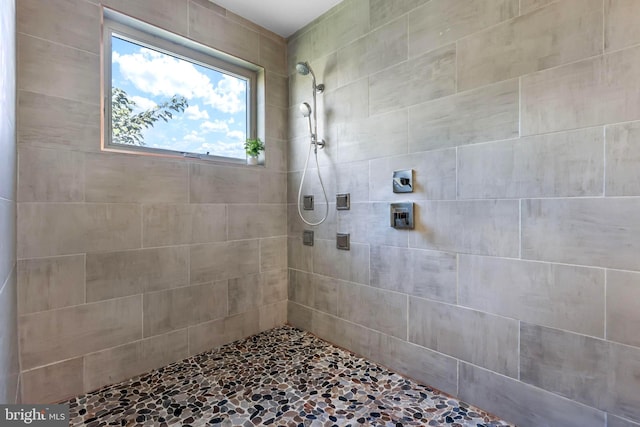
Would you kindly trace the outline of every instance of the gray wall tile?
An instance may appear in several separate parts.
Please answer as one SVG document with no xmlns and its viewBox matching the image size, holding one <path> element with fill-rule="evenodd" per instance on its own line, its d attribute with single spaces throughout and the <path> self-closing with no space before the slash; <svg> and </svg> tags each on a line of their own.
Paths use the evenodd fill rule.
<svg viewBox="0 0 640 427">
<path fill-rule="evenodd" d="M 283 236 L 287 234 L 287 216 L 286 205 L 281 204 L 259 205 L 229 205 L 229 210 L 227 218 L 228 230 L 228 239 L 232 240 L 249 239 L 253 238 Z"/>
<path fill-rule="evenodd" d="M 602 128 L 592 128 L 576 131 L 529 137 L 518 139 L 458 148 L 458 194 L 460 198 L 562 197 L 573 196 L 598 196 L 603 194 L 604 165 L 603 134 Z"/>
<path fill-rule="evenodd" d="M 640 248 L 640 216 L 636 215 L 640 207 L 640 200 L 631 198 L 609 198 L 605 199 L 590 199 L 526 200 L 522 206 L 522 258 L 634 270 L 640 269 L 640 259 L 637 255 Z"/>
<path fill-rule="evenodd" d="M 207 243 L 227 240 L 227 206 L 222 204 L 152 204 L 143 206 L 143 246 L 148 247 L 187 244 Z"/>
<path fill-rule="evenodd" d="M 457 94 L 410 107 L 409 112 L 409 152 L 423 151 L 496 140 L 508 139 L 518 136 L 519 109 L 518 80 L 508 81 Z"/>
<path fill-rule="evenodd" d="M 636 47 L 522 77 L 521 88 L 521 135 L 527 135 L 634 120 L 640 119 L 640 108 L 633 99 L 634 91 L 628 89 L 637 86 L 640 73 L 640 48 Z"/>
<path fill-rule="evenodd" d="M 369 174 L 369 198 L 373 201 L 437 200 L 456 199 L 456 151 L 452 149 L 414 153 L 406 155 L 376 159 L 369 162 L 370 167 Z M 392 177 L 395 170 L 413 169 L 414 188 L 412 193 L 392 193 Z"/>
<path fill-rule="evenodd" d="M 20 202 L 73 202 L 84 201 L 84 155 L 80 152 L 56 150 L 49 150 L 23 147 L 19 149 L 18 162 L 18 193 Z"/>
<path fill-rule="evenodd" d="M 86 255 L 86 301 L 90 302 L 142 293 L 163 290 L 188 285 L 189 261 L 189 251 L 187 247 L 168 247 L 164 248 L 116 252 L 90 253 Z"/>
<path fill-rule="evenodd" d="M 567 0 L 553 3 L 548 7 L 537 10 L 458 41 L 458 90 L 464 90 L 542 70 L 593 56 L 602 53 L 602 25 L 603 15 L 602 0 Z"/>
<path fill-rule="evenodd" d="M 287 237 L 276 237 L 274 238 L 261 239 L 259 243 L 260 249 L 260 271 L 263 272 L 273 270 L 287 269 L 287 244 L 288 242 Z"/>
<path fill-rule="evenodd" d="M 606 187 L 605 191 L 607 196 L 636 196 L 640 195 L 640 168 L 637 166 L 640 162 L 640 122 L 636 122 L 617 125 L 606 126 Z"/>
<path fill-rule="evenodd" d="M 105 153 L 100 154 L 86 154 L 85 159 L 86 201 L 94 202 L 128 203 L 132 202 L 143 203 L 188 203 L 188 165 L 184 162 L 160 160 L 150 157 Z"/>
<path fill-rule="evenodd" d="M 420 56 L 401 62 L 378 73 L 372 74 L 369 78 L 369 111 L 371 115 L 384 113 L 450 95 L 456 92 L 456 45 L 452 44 Z"/>
<path fill-rule="evenodd" d="M 25 370 L 133 341 L 142 338 L 142 296 L 134 296 L 123 298 L 19 316 L 22 370 Z"/>
<path fill-rule="evenodd" d="M 483 311 L 546 326 L 559 328 L 599 337 L 604 337 L 604 270 L 592 268 L 476 256 L 459 255 L 458 292 L 459 304 Z"/>
<path fill-rule="evenodd" d="M 141 247 L 141 221 L 140 206 L 131 204 L 95 204 L 23 203 L 18 206 L 18 258 L 26 258 L 73 254 L 94 251 L 123 250 Z"/>
<path fill-rule="evenodd" d="M 100 69 L 100 59 L 98 55 L 65 46 L 23 34 L 19 34 L 17 38 L 18 42 L 18 68 L 20 72 L 20 78 L 18 82 L 18 89 L 89 103 L 96 105 L 100 103 L 100 74 L 96 71 Z"/>
<path fill-rule="evenodd" d="M 227 242 L 190 246 L 190 277 L 192 283 L 201 283 L 218 280 L 240 277 L 259 272 L 259 245 L 258 240 L 247 240 L 245 241 Z"/>
<path fill-rule="evenodd" d="M 335 240 L 315 240 L 313 254 L 313 272 L 327 276 L 343 280 L 367 284 L 369 283 L 369 249 L 368 245 L 352 243 L 349 251 L 337 250 Z"/>
<path fill-rule="evenodd" d="M 287 324 L 287 309 L 288 301 L 284 300 L 276 303 L 260 307 L 259 312 L 259 330 L 264 331 L 280 327 Z"/>
<path fill-rule="evenodd" d="M 606 337 L 608 340 L 615 341 L 625 344 L 640 347 L 640 337 L 637 332 L 640 324 L 640 273 L 611 270 L 607 270 L 606 299 L 606 327 L 607 325 Z"/>
<path fill-rule="evenodd" d="M 372 246 L 370 250 L 371 286 L 391 290 L 415 296 L 452 303 L 456 303 L 457 270 L 456 255 L 449 253 L 383 246 Z"/>
<path fill-rule="evenodd" d="M 555 2 L 557 0 L 520 0 L 520 14 L 522 15 L 530 12 L 534 10 L 548 5 Z"/>
<path fill-rule="evenodd" d="M 228 288 L 228 281 L 219 281 L 209 284 L 191 286 L 144 294 L 143 299 L 143 313 L 144 337 L 148 337 L 161 334 L 226 316 L 228 312 L 227 304 Z"/>
<path fill-rule="evenodd" d="M 192 203 L 256 203 L 259 198 L 259 187 L 260 175 L 259 171 L 249 170 L 243 168 L 223 167 L 215 165 L 199 164 L 190 164 L 190 197 L 189 201 Z"/>
<path fill-rule="evenodd" d="M 576 427 L 603 427 L 605 423 L 605 413 L 580 404 L 552 393 L 465 363 L 460 363 L 459 398 L 469 402 L 474 402 L 482 408 L 516 424 L 521 427 L 553 427 L 557 426 Z"/>
<path fill-rule="evenodd" d="M 262 284 L 263 276 L 258 274 L 228 280 L 228 315 L 234 315 L 255 309 L 261 305 L 262 299 Z"/>
<path fill-rule="evenodd" d="M 187 0 L 139 0 L 135 2 L 131 2 L 127 0 L 103 0 L 102 3 L 117 10 L 151 23 L 173 32 L 185 35 L 187 34 Z"/>
<path fill-rule="evenodd" d="M 484 0 L 480 1 L 458 0 L 432 0 L 409 14 L 409 48 L 410 56 L 414 56 L 434 49 L 440 46 L 456 41 L 462 37 L 516 16 L 518 12 L 518 0 Z"/>
<path fill-rule="evenodd" d="M 338 288 L 338 316 L 350 321 L 401 339 L 407 339 L 407 295 L 352 283 L 341 283 Z"/>
<path fill-rule="evenodd" d="M 349 210 L 337 212 L 338 218 L 337 230 L 341 233 L 350 233 L 351 242 L 358 243 L 366 243 L 378 245 L 384 245 L 408 247 L 409 230 L 397 230 L 390 227 L 390 208 L 388 203 L 380 202 L 376 203 L 352 203 Z M 332 238 L 335 236 L 328 236 Z"/>
<path fill-rule="evenodd" d="M 640 30 L 636 24 L 635 18 L 640 14 L 640 4 L 632 0 L 605 0 L 604 4 L 605 16 L 605 49 L 609 51 L 619 49 L 636 44 L 640 42 Z"/>
<path fill-rule="evenodd" d="M 204 323 L 189 327 L 189 354 L 194 355 L 255 334 L 259 332 L 259 313 L 256 311 L 252 311 Z"/>
<path fill-rule="evenodd" d="M 32 259 L 19 261 L 17 265 L 18 295 L 18 310 L 20 314 L 24 314 L 82 304 L 85 302 L 85 255 L 75 255 L 65 257 Z"/>
<path fill-rule="evenodd" d="M 358 120 L 354 120 L 350 123 L 338 125 L 338 161 L 342 163 L 382 157 L 407 153 L 407 113 L 406 109 Z"/>
<path fill-rule="evenodd" d="M 402 2 L 390 2 L 386 0 L 370 0 L 370 20 L 371 28 L 375 28 L 431 0 L 406 0 Z"/>
<path fill-rule="evenodd" d="M 456 306 L 414 297 L 409 297 L 409 341 L 417 344 L 511 377 L 518 378 L 518 321 Z"/>
<path fill-rule="evenodd" d="M 68 398 L 82 394 L 84 392 L 83 381 L 83 357 L 68 360 L 58 363 L 27 371 L 22 374 L 22 404 L 38 404 L 58 402 L 63 398 Z"/>
<path fill-rule="evenodd" d="M 634 392 L 640 385 L 640 348 L 629 347 L 563 331 L 523 323 L 521 327 L 521 380 L 536 386 L 617 415 L 640 420 L 640 396 Z"/>
<path fill-rule="evenodd" d="M 609 414 L 607 417 L 607 423 L 608 421 L 607 427 L 636 427 L 640 425 L 640 424 L 632 422 L 628 420 Z"/>
<path fill-rule="evenodd" d="M 288 237 L 287 255 L 289 268 L 291 268 L 311 272 L 313 268 L 313 256 L 314 248 L 312 247 L 303 245 L 301 234 L 300 237 Z"/>
<path fill-rule="evenodd" d="M 448 251 L 496 256 L 513 257 L 518 257 L 519 235 L 519 208 L 518 201 L 498 200 L 490 201 L 438 201 L 416 202 L 414 209 L 415 232 L 411 233 L 409 237 L 409 246 L 417 248 Z M 466 230 L 460 234 L 459 230 Z"/>
<path fill-rule="evenodd" d="M 338 287 L 343 285 L 345 282 L 323 276 L 295 270 L 289 270 L 289 287 L 288 298 L 292 301 L 332 315 L 337 315 L 338 311 Z"/>
</svg>

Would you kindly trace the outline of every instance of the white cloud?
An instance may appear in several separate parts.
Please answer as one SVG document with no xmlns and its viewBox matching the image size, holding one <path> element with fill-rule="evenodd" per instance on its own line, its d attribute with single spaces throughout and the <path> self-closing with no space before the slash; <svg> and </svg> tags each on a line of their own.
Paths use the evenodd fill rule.
<svg viewBox="0 0 640 427">
<path fill-rule="evenodd" d="M 191 120 L 194 120 L 209 119 L 209 115 L 207 111 L 205 110 L 200 110 L 199 106 L 198 105 L 194 105 L 186 108 L 185 111 L 186 117 Z"/>
<path fill-rule="evenodd" d="M 157 105 L 154 101 L 144 97 L 138 96 L 131 96 L 130 99 L 135 102 L 136 106 L 134 109 L 134 112 L 137 113 L 151 109 L 157 106 Z"/>
<path fill-rule="evenodd" d="M 202 143 L 207 140 L 202 136 L 200 135 L 195 131 L 192 131 L 191 133 L 184 136 L 184 141 L 191 142 Z"/>
<path fill-rule="evenodd" d="M 243 142 L 245 141 L 245 132 L 243 131 L 233 130 L 235 131 L 231 131 L 227 132 L 226 136 L 232 139 L 239 140 Z"/>
<path fill-rule="evenodd" d="M 234 114 L 244 110 L 246 89 L 245 84 L 242 80 L 226 75 L 214 86 L 209 77 L 197 70 L 193 64 L 146 48 L 142 48 L 136 53 L 122 55 L 113 51 L 112 62 L 119 64 L 121 74 L 138 89 L 151 95 L 169 97 L 178 94 L 190 99 L 201 99 L 205 105 L 209 105 L 222 112 Z"/>
<path fill-rule="evenodd" d="M 200 125 L 200 129 L 204 132 L 222 132 L 226 133 L 230 130 L 226 121 L 218 120 L 217 119 L 213 121 L 206 121 Z"/>
</svg>

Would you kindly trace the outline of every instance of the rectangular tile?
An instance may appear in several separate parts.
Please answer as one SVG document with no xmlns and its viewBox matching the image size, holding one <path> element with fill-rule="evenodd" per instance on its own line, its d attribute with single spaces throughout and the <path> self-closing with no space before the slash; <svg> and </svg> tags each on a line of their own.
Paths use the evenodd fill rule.
<svg viewBox="0 0 640 427">
<path fill-rule="evenodd" d="M 260 60 L 260 37 L 259 33 L 231 21 L 225 17 L 211 10 L 191 2 L 189 6 L 188 22 L 189 26 L 189 36 L 194 39 L 209 46 L 241 58 L 258 64 Z"/>
<path fill-rule="evenodd" d="M 640 270 L 640 259 L 637 254 L 640 249 L 640 217 L 637 213 L 640 208 L 640 200 L 632 198 L 608 198 L 604 199 L 527 200 L 522 203 L 522 258 L 538 260 L 624 269 Z"/>
<path fill-rule="evenodd" d="M 407 0 L 400 2 L 390 2 L 387 0 L 370 0 L 370 22 L 371 28 L 375 28 L 398 17 L 415 8 L 431 0 Z"/>
<path fill-rule="evenodd" d="M 31 370 L 22 373 L 22 404 L 41 404 L 58 402 L 64 399 L 79 395 L 85 391 L 83 385 L 83 358 L 81 357 Z"/>
<path fill-rule="evenodd" d="M 335 203 L 325 204 L 323 192 L 315 193 L 310 192 L 306 194 L 303 189 L 302 197 L 308 194 L 314 196 L 314 210 L 306 210 L 300 208 L 303 217 L 307 222 L 319 225 L 312 226 L 304 222 L 299 215 L 297 204 L 289 204 L 287 207 L 287 234 L 290 236 L 302 236 L 303 230 L 313 230 L 315 239 L 333 239 L 335 236 L 338 218 L 338 213 L 335 207 Z M 332 194 L 331 190 L 327 190 L 327 199 Z M 335 202 L 335 197 L 328 200 Z M 319 223 L 324 218 L 323 223 Z"/>
<path fill-rule="evenodd" d="M 633 419 L 640 419 L 640 394 L 632 392 L 640 387 L 640 349 L 571 333 L 523 323 L 521 329 L 520 353 L 521 365 L 520 375 L 522 381 L 611 413 Z"/>
<path fill-rule="evenodd" d="M 17 25 L 17 31 L 27 34 L 98 54 L 100 42 L 99 33 L 96 29 L 100 26 L 100 11 L 98 6 L 83 0 L 74 0 L 62 3 L 46 2 L 42 3 L 36 0 L 21 1 L 16 3 Z"/>
<path fill-rule="evenodd" d="M 283 172 L 262 172 L 260 176 L 259 191 L 259 203 L 286 203 L 287 189 L 287 174 Z"/>
<path fill-rule="evenodd" d="M 415 296 L 452 303 L 456 303 L 457 269 L 456 255 L 448 253 L 386 246 L 372 246 L 370 250 L 371 285 L 378 288 L 387 289 Z"/>
<path fill-rule="evenodd" d="M 403 247 L 408 247 L 408 237 L 410 232 L 407 230 L 397 230 L 390 227 L 389 222 L 389 204 L 384 202 L 377 202 L 375 203 L 352 203 L 349 210 L 341 211 L 337 212 L 338 218 L 337 227 L 337 231 L 341 233 L 349 233 L 351 242 L 354 243 L 367 243 L 373 245 L 385 245 Z M 329 238 L 336 237 L 330 235 Z"/>
<path fill-rule="evenodd" d="M 559 426 L 594 427 L 605 427 L 605 413 L 561 397 L 557 395 L 504 376 L 464 363 L 460 363 L 459 397 L 503 418 L 515 423 L 520 427 Z"/>
<path fill-rule="evenodd" d="M 324 56 L 335 51 L 342 46 L 365 35 L 369 30 L 369 7 L 368 2 L 343 2 L 317 22 L 315 30 L 320 38 L 321 43 L 313 43 L 313 58 Z"/>
<path fill-rule="evenodd" d="M 197 285 L 150 293 L 143 295 L 144 337 L 148 337 L 161 334 L 226 316 L 228 311 L 227 304 L 227 281 L 219 281 L 211 284 Z"/>
<path fill-rule="evenodd" d="M 187 18 L 188 14 L 187 7 L 188 0 L 138 0 L 134 2 L 126 0 L 103 0 L 102 3 L 106 6 L 111 7 L 117 10 L 139 19 L 175 33 L 187 35 Z"/>
<path fill-rule="evenodd" d="M 141 247 L 141 221 L 140 206 L 131 204 L 103 204 L 23 203 L 18 205 L 18 258 L 29 258 L 82 253 L 93 251 L 123 250 Z"/>
<path fill-rule="evenodd" d="M 240 204 L 228 206 L 229 211 L 227 219 L 228 227 L 228 240 L 235 240 L 265 237 L 285 236 L 287 233 L 287 213 L 285 204 L 275 204 L 245 205 Z"/>
<path fill-rule="evenodd" d="M 289 300 L 287 308 L 287 322 L 294 327 L 298 328 L 303 330 L 310 331 L 312 326 L 312 312 L 310 308 L 301 305 Z"/>
<path fill-rule="evenodd" d="M 143 246 L 150 247 L 173 245 L 205 243 L 227 240 L 227 206 L 223 204 L 163 204 L 144 205 L 142 208 L 143 212 Z"/>
<path fill-rule="evenodd" d="M 34 148 L 20 147 L 18 157 L 18 183 L 17 196 L 19 202 L 75 202 L 84 201 L 84 154 L 79 152 L 63 150 L 47 150 Z"/>
<path fill-rule="evenodd" d="M 507 81 L 420 104 L 409 108 L 409 152 L 425 151 L 441 148 L 446 148 L 469 144 L 513 138 L 519 136 L 519 103 L 518 80 Z"/>
<path fill-rule="evenodd" d="M 0 198 L 0 282 L 4 283 L 5 280 L 10 274 L 15 265 L 16 257 L 16 206 L 15 202 Z"/>
<path fill-rule="evenodd" d="M 184 162 L 160 160 L 148 157 L 107 153 L 99 154 L 86 154 L 85 161 L 86 201 L 94 202 L 129 203 L 133 202 L 142 203 L 188 203 L 188 165 Z"/>
<path fill-rule="evenodd" d="M 262 282 L 263 278 L 261 274 L 255 274 L 228 280 L 228 315 L 234 315 L 252 310 L 256 310 L 262 303 Z"/>
<path fill-rule="evenodd" d="M 606 337 L 608 340 L 630 345 L 640 347 L 640 337 L 637 333 L 637 326 L 640 325 L 640 273 L 611 270 L 607 270 L 606 299 L 606 328 L 607 326 Z"/>
<path fill-rule="evenodd" d="M 426 201 L 416 202 L 414 208 L 415 233 L 411 233 L 409 237 L 409 246 L 416 248 L 506 257 L 518 257 L 520 236 L 519 229 L 519 201 L 501 200 L 479 201 Z M 459 232 L 464 229 L 464 233 Z"/>
<path fill-rule="evenodd" d="M 259 243 L 260 257 L 260 272 L 285 269 L 287 268 L 287 237 L 277 237 L 273 238 L 261 239 Z"/>
<path fill-rule="evenodd" d="M 458 367 L 458 360 L 402 340 L 382 334 L 377 334 L 371 358 L 375 361 L 397 372 L 449 394 L 457 395 Z"/>
<path fill-rule="evenodd" d="M 464 255 L 460 255 L 458 267 L 458 304 L 471 308 L 536 324 L 568 330 L 599 337 L 604 337 L 605 314 L 604 309 L 604 270 L 591 268 L 516 260 Z"/>
<path fill-rule="evenodd" d="M 89 103 L 96 105 L 100 103 L 100 59 L 98 55 L 22 34 L 18 34 L 18 68 L 20 72 L 20 78 L 18 82 L 18 89 Z"/>
<path fill-rule="evenodd" d="M 640 13 L 640 4 L 633 0 L 605 0 L 604 4 L 605 22 L 605 50 L 610 51 L 615 50 L 640 43 L 640 30 L 635 19 Z"/>
<path fill-rule="evenodd" d="M 190 277 L 192 283 L 201 283 L 238 277 L 259 272 L 259 245 L 258 240 L 249 240 L 245 241 L 239 241 L 190 246 Z"/>
<path fill-rule="evenodd" d="M 190 197 L 189 201 L 192 203 L 256 203 L 259 198 L 259 187 L 260 175 L 259 171 L 236 167 L 223 167 L 216 165 L 209 165 L 192 163 L 190 166 Z"/>
<path fill-rule="evenodd" d="M 342 283 L 338 288 L 338 316 L 347 320 L 405 340 L 407 336 L 407 295 L 352 283 Z"/>
<path fill-rule="evenodd" d="M 582 130 L 538 136 L 458 148 L 458 194 L 460 198 L 471 198 L 576 197 L 603 195 L 604 166 L 603 133 L 602 128 L 591 128 Z"/>
<path fill-rule="evenodd" d="M 518 0 L 483 0 L 479 1 L 467 0 L 433 0 L 409 13 L 409 50 L 410 56 L 415 56 L 453 42 L 463 37 L 516 16 L 518 12 Z"/>
<path fill-rule="evenodd" d="M 258 311 L 252 311 L 189 327 L 189 354 L 194 355 L 255 334 L 259 331 L 259 316 Z"/>
<path fill-rule="evenodd" d="M 371 160 L 369 164 L 369 196 L 371 201 L 439 200 L 451 200 L 456 198 L 456 149 L 446 149 L 384 158 Z M 414 188 L 412 193 L 392 193 L 392 177 L 395 170 L 413 169 Z"/>
<path fill-rule="evenodd" d="M 456 93 L 456 44 L 451 44 L 428 53 L 399 63 L 380 72 L 369 76 L 369 111 L 371 115 L 385 113 Z"/>
<path fill-rule="evenodd" d="M 360 120 L 355 120 L 338 126 L 338 159 L 340 163 L 376 158 L 407 153 L 407 110 L 401 110 Z"/>
<path fill-rule="evenodd" d="M 607 417 L 607 423 L 608 421 L 607 427 L 636 427 L 640 425 L 640 424 L 609 414 Z"/>
<path fill-rule="evenodd" d="M 339 86 L 343 85 L 384 69 L 407 59 L 407 17 L 401 17 L 369 33 L 365 36 L 338 50 L 337 55 Z"/>
<path fill-rule="evenodd" d="M 284 300 L 276 303 L 260 307 L 259 310 L 259 331 L 265 331 L 287 324 L 287 307 L 288 301 Z"/>
<path fill-rule="evenodd" d="M 414 343 L 514 378 L 518 377 L 518 321 L 456 306 L 414 297 L 409 297 L 409 341 Z"/>
<path fill-rule="evenodd" d="M 260 37 L 260 63 L 267 71 L 267 79 L 269 79 L 269 75 L 273 73 L 277 73 L 284 76 L 288 75 L 287 68 L 287 60 L 286 56 L 287 52 L 287 46 L 285 42 L 280 42 L 273 39 L 273 38 L 262 35 Z M 286 106 L 286 104 L 275 103 L 275 105 Z M 286 91 L 284 95 L 286 96 Z"/>
<path fill-rule="evenodd" d="M 640 164 L 640 122 L 634 122 L 617 125 L 608 126 L 605 128 L 606 132 L 606 182 L 605 192 L 607 196 L 636 196 L 640 195 L 640 169 L 637 164 Z"/>
<path fill-rule="evenodd" d="M 338 288 L 345 282 L 323 276 L 295 270 L 290 270 L 289 275 L 288 299 L 292 301 L 332 315 L 337 315 L 338 309 Z"/>
<path fill-rule="evenodd" d="M 174 288 L 188 284 L 189 258 L 188 260 L 189 251 L 187 247 L 170 247 L 164 248 L 117 252 L 93 253 L 86 254 L 86 298 L 89 302 Z"/>
<path fill-rule="evenodd" d="M 76 149 L 83 151 L 100 151 L 100 108 L 99 104 L 93 104 L 60 98 L 27 91 L 19 91 L 18 96 L 17 114 L 20 125 L 17 131 L 18 142 L 21 147 L 28 146 L 50 148 Z"/>
<path fill-rule="evenodd" d="M 594 56 L 602 53 L 603 24 L 602 0 L 566 0 L 554 3 L 549 6 L 521 16 L 465 38 L 458 42 L 458 90 L 465 90 L 504 80 Z"/>
<path fill-rule="evenodd" d="M 335 240 L 315 240 L 314 244 L 313 259 L 313 272 L 327 276 L 343 280 L 367 284 L 369 283 L 369 249 L 368 245 L 352 243 L 349 251 L 337 250 Z"/>
<path fill-rule="evenodd" d="M 85 302 L 85 255 L 74 255 L 64 257 L 31 259 L 18 261 L 17 267 L 18 271 L 17 277 L 18 283 L 18 310 L 20 314 L 25 314 L 82 304 Z"/>
<path fill-rule="evenodd" d="M 142 337 L 142 296 L 134 296 L 123 298 L 19 316 L 22 369 L 28 369 L 126 343 Z"/>
<path fill-rule="evenodd" d="M 19 344 L 16 299 L 17 299 L 17 284 L 16 271 L 14 267 L 7 277 L 0 279 L 3 283 L 0 293 L 0 322 L 3 326 L 0 330 L 0 377 L 2 377 L 0 388 L 0 397 L 4 403 L 14 403 L 19 388 L 20 366 Z"/>
<path fill-rule="evenodd" d="M 521 135 L 529 135 L 620 122 L 640 119 L 640 108 L 633 97 L 634 89 L 640 82 L 640 46 L 594 58 L 525 76 L 521 84 Z"/>
<path fill-rule="evenodd" d="M 266 272 L 261 274 L 261 281 L 262 297 L 261 304 L 264 306 L 287 300 L 288 286 L 288 270 L 282 268 L 282 270 Z"/>
<path fill-rule="evenodd" d="M 336 194 L 343 193 L 350 193 L 350 200 L 352 203 L 369 201 L 369 161 L 355 162 L 335 165 L 335 188 Z M 325 180 L 328 175 L 323 175 L 323 180 Z"/>
<path fill-rule="evenodd" d="M 85 391 L 95 390 L 106 385 L 117 383 L 154 369 L 159 368 L 188 357 L 187 328 L 177 331 L 94 353 L 85 356 L 84 383 Z"/>
<path fill-rule="evenodd" d="M 289 268 L 291 268 L 311 272 L 313 268 L 313 258 L 314 248 L 312 247 L 303 245 L 301 234 L 300 237 L 289 237 L 288 240 L 287 254 Z"/>
<path fill-rule="evenodd" d="M 520 0 L 520 14 L 522 15 L 530 12 L 534 10 L 548 5 L 558 0 Z"/>
</svg>

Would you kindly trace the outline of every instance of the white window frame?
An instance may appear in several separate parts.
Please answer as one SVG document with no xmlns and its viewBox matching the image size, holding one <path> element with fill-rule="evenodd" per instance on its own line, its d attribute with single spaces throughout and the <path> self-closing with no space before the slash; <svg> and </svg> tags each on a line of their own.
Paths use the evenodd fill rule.
<svg viewBox="0 0 640 427">
<path fill-rule="evenodd" d="M 203 66 L 247 81 L 248 103 L 246 111 L 247 128 L 247 138 L 256 138 L 258 134 L 259 114 L 264 114 L 258 106 L 258 91 L 264 91 L 264 69 L 256 65 L 236 57 L 126 15 L 102 6 L 102 112 L 102 150 L 159 156 L 198 159 L 242 164 L 246 164 L 246 159 L 235 158 L 134 145 L 112 143 L 112 95 L 112 52 L 111 39 L 112 35 L 125 40 L 183 60 Z"/>
</svg>

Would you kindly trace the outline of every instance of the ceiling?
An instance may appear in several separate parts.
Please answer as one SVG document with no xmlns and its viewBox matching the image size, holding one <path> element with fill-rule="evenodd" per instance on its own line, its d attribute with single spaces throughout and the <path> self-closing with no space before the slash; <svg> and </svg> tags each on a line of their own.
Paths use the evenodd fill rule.
<svg viewBox="0 0 640 427">
<path fill-rule="evenodd" d="M 228 10 L 249 20 L 267 29 L 284 37 L 288 37 L 325 12 L 343 0 L 212 0 L 212 1 Z"/>
</svg>

